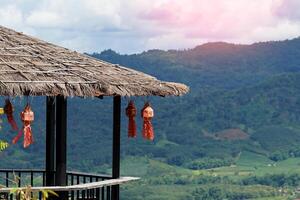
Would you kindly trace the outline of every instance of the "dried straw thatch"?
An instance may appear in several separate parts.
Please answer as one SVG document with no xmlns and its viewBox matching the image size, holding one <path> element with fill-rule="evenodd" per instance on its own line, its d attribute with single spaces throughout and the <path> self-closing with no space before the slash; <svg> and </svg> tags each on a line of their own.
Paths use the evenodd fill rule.
<svg viewBox="0 0 300 200">
<path fill-rule="evenodd" d="M 9 96 L 36 95 L 55 96 L 59 95 L 68 96 L 110 96 L 114 95 L 129 96 L 147 96 L 154 95 L 159 96 L 178 95 L 182 95 L 188 92 L 188 87 L 182 84 L 160 81 L 153 77 L 137 71 L 99 60 L 49 43 L 23 34 L 4 27 L 0 26 L 0 95 Z"/>
</svg>

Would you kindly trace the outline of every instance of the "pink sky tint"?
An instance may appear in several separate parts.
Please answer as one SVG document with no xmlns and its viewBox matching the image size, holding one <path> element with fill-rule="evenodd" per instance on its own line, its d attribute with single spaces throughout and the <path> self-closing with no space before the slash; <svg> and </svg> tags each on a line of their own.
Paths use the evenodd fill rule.
<svg viewBox="0 0 300 200">
<path fill-rule="evenodd" d="M 163 49 L 175 49 L 192 48 L 197 45 L 207 42 L 220 41 L 239 43 L 250 43 L 262 41 L 291 39 L 300 36 L 300 0 L 150 0 L 42 0 L 16 0 L 1 0 L 0 15 L 0 24 L 73 49 L 89 52 L 111 48 L 120 52 L 135 53 L 154 48 Z"/>
<path fill-rule="evenodd" d="M 197 0 L 199 1 L 191 0 L 180 1 L 178 0 L 169 0 L 149 8 L 149 7 L 142 11 L 139 16 L 142 20 L 155 22 L 156 26 L 168 28 L 170 30 L 175 31 L 179 31 L 187 37 L 204 38 L 215 38 L 219 39 L 226 38 L 234 38 L 245 35 L 254 30 L 261 27 L 266 27 L 276 25 L 277 17 L 275 13 L 280 7 L 284 0 L 262 0 L 258 1 L 240 0 Z"/>
<path fill-rule="evenodd" d="M 276 12 L 274 13 L 280 17 L 298 21 L 300 18 L 300 11 L 299 13 L 300 7 L 300 1 L 298 0 L 282 0 L 281 2 L 275 11 Z"/>
</svg>

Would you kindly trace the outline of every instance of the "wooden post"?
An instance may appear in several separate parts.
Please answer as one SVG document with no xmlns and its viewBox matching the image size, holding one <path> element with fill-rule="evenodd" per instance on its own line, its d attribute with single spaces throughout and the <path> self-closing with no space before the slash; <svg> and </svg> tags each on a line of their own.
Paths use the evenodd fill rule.
<svg viewBox="0 0 300 200">
<path fill-rule="evenodd" d="M 121 121 L 121 97 L 119 96 L 115 96 L 113 99 L 113 150 L 112 157 L 113 155 L 112 164 L 112 178 L 114 178 L 115 179 L 120 177 L 120 141 Z M 112 187 L 112 200 L 119 200 L 119 185 L 115 185 L 113 186 Z"/>
<path fill-rule="evenodd" d="M 55 185 L 58 186 L 66 186 L 67 182 L 67 100 L 66 98 L 62 96 L 58 96 L 57 98 L 56 96 L 56 166 L 55 181 Z M 59 195 L 59 199 L 68 199 L 68 193 L 66 192 L 60 192 Z"/>
<path fill-rule="evenodd" d="M 46 97 L 46 168 L 46 186 L 54 186 L 55 182 L 54 172 L 55 170 L 55 98 L 53 97 Z"/>
</svg>

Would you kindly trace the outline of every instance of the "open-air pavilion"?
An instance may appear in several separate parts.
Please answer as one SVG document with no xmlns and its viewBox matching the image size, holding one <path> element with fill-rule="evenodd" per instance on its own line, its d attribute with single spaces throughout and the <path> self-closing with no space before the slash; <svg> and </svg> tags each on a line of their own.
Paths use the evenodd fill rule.
<svg viewBox="0 0 300 200">
<path fill-rule="evenodd" d="M 122 97 L 141 96 L 179 96 L 188 92 L 188 87 L 183 84 L 160 81 L 149 75 L 124 67 L 99 60 L 35 38 L 0 26 L 0 95 L 13 97 L 20 96 L 45 96 L 46 106 L 46 158 L 45 169 L 41 170 L 23 169 L 0 169 L 0 174 L 9 179 L 15 172 L 20 178 L 19 187 L 22 187 L 22 177 L 29 177 L 34 192 L 43 189 L 50 189 L 59 193 L 59 199 L 100 199 L 115 200 L 119 199 L 119 184 L 138 179 L 133 177 L 120 177 L 120 139 L 121 103 Z M 112 175 L 100 175 L 67 171 L 67 103 L 68 97 L 82 97 L 95 97 L 100 99 L 106 96 L 113 98 L 113 123 L 112 132 L 113 136 L 112 149 Z M 34 176 L 41 176 L 43 180 L 43 185 L 34 185 Z M 11 186 L 6 180 L 6 188 L 1 188 L 0 192 L 8 192 Z M 14 198 L 10 194 L 7 198 Z"/>
</svg>

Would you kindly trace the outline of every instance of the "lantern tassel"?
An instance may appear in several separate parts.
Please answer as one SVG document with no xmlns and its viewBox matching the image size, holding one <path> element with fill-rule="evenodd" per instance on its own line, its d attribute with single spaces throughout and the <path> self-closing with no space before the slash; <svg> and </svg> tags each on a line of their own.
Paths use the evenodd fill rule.
<svg viewBox="0 0 300 200">
<path fill-rule="evenodd" d="M 128 126 L 128 137 L 130 137 L 135 138 L 137 135 L 137 129 L 135 119 L 137 112 L 136 108 L 133 101 L 131 100 L 128 104 L 127 108 L 126 109 L 126 114 L 129 119 Z"/>
<path fill-rule="evenodd" d="M 143 135 L 144 138 L 150 140 L 154 140 L 154 133 L 152 124 L 149 118 L 145 118 L 143 123 L 143 127 L 142 131 Z"/>
<path fill-rule="evenodd" d="M 23 131 L 24 136 L 23 147 L 26 148 L 30 146 L 34 141 L 33 140 L 33 136 L 31 127 L 31 123 L 34 119 L 34 114 L 32 110 L 31 109 L 29 104 L 27 104 L 24 110 L 20 113 L 22 122 L 23 122 L 23 129 L 19 131 L 18 135 L 12 140 L 13 144 L 16 144 L 19 139 L 21 138 Z"/>
<path fill-rule="evenodd" d="M 149 102 L 146 102 L 142 110 L 141 111 L 141 116 L 143 119 L 143 124 L 142 133 L 144 138 L 148 140 L 154 140 L 154 133 L 153 126 L 151 122 L 151 120 L 154 116 L 154 112 L 152 108 L 151 107 Z"/>
<path fill-rule="evenodd" d="M 12 143 L 15 144 L 17 143 L 20 138 L 21 138 L 23 133 L 22 134 L 22 130 L 20 130 L 17 136 L 13 138 L 13 139 Z"/>
<path fill-rule="evenodd" d="M 18 129 L 17 123 L 15 121 L 13 115 L 7 115 L 7 117 L 8 121 L 11 126 L 13 130 L 17 131 Z"/>
<path fill-rule="evenodd" d="M 13 138 L 12 144 L 16 144 L 21 137 L 22 137 L 22 136 L 24 132 L 24 140 L 23 144 L 24 148 L 26 148 L 32 144 L 33 144 L 34 141 L 33 138 L 32 130 L 30 124 L 26 124 L 28 125 L 24 125 L 22 130 L 20 130 L 17 136 Z"/>
<path fill-rule="evenodd" d="M 11 126 L 13 130 L 17 131 L 18 129 L 17 123 L 15 122 L 13 114 L 14 110 L 13 106 L 9 99 L 6 99 L 5 102 L 4 111 L 7 116 L 8 121 Z"/>
<path fill-rule="evenodd" d="M 24 148 L 26 148 L 32 144 L 34 142 L 33 137 L 32 130 L 30 124 L 26 125 L 25 124 L 24 131 L 24 140 L 23 144 Z"/>
<path fill-rule="evenodd" d="M 129 118 L 128 127 L 128 137 L 136 138 L 135 137 L 137 136 L 137 132 L 136 123 L 134 118 Z"/>
</svg>

